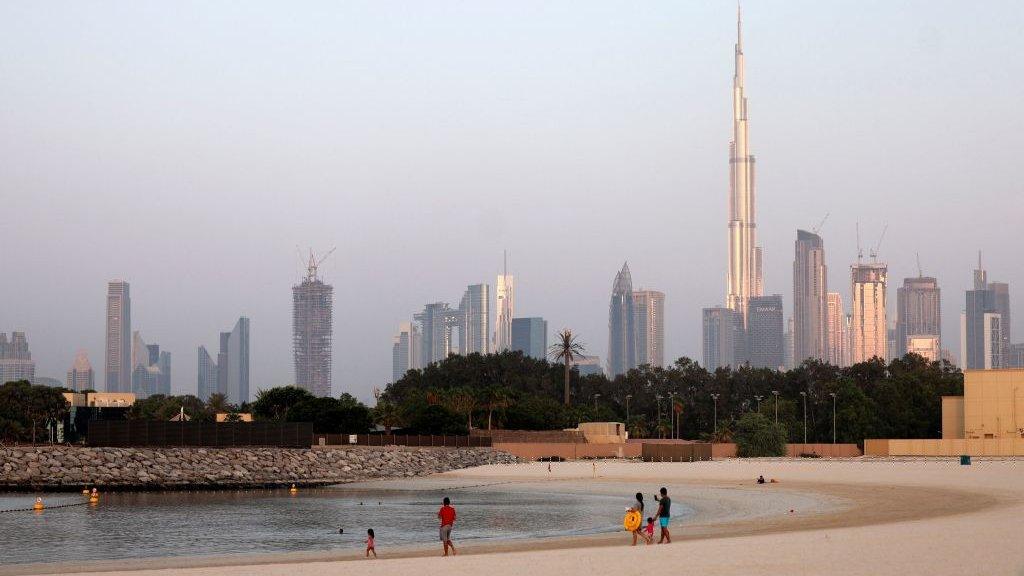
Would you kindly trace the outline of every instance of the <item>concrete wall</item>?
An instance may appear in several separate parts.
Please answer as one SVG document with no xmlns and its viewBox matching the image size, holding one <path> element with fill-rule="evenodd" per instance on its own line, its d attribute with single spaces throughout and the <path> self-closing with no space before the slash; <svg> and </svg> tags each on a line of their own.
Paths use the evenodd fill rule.
<svg viewBox="0 0 1024 576">
<path fill-rule="evenodd" d="M 1024 369 L 1001 369 L 999 370 L 969 370 L 964 372 L 964 431 L 963 438 L 1024 438 Z"/>
<path fill-rule="evenodd" d="M 826 458 L 845 457 L 858 457 L 862 455 L 861 451 L 856 444 L 837 444 L 825 443 L 815 444 L 787 444 L 786 449 L 786 457 L 799 457 L 801 453 L 814 453 Z M 732 458 L 737 457 L 737 449 L 735 443 L 717 443 L 712 445 L 712 458 Z"/>
<path fill-rule="evenodd" d="M 635 458 L 640 457 L 642 450 L 642 444 L 592 444 L 570 443 L 496 443 L 492 444 L 495 450 L 511 454 L 525 460 L 533 460 L 555 456 L 568 460 L 583 458 Z"/>
<path fill-rule="evenodd" d="M 941 405 L 942 421 L 942 438 L 948 440 L 964 438 L 964 397 L 960 396 L 943 396 Z"/>
<path fill-rule="evenodd" d="M 941 439 L 877 439 L 865 440 L 865 455 L 870 456 L 957 456 L 961 455 L 982 456 L 1024 456 L 1024 439 L 1004 438 L 1002 439 L 957 439 L 953 440 Z"/>
</svg>

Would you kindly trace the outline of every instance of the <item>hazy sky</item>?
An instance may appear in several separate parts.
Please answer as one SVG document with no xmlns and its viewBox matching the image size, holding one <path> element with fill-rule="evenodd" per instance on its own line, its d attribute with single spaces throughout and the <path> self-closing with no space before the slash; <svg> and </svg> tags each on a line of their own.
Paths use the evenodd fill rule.
<svg viewBox="0 0 1024 576">
<path fill-rule="evenodd" d="M 39 375 L 63 378 L 78 348 L 86 349 L 102 383 L 106 281 L 119 277 L 131 282 L 133 328 L 173 353 L 173 391 L 195 393 L 197 345 L 216 350 L 218 335 L 243 314 L 252 320 L 252 390 L 293 382 L 290 286 L 300 278 L 296 247 L 338 248 L 322 269 L 335 288 L 334 393 L 349 391 L 364 399 L 390 378 L 392 333 L 427 301 L 457 302 L 468 283 L 493 282 L 507 247 L 517 284 L 517 315 L 547 317 L 551 332 L 571 326 L 594 353 L 606 356 L 609 289 L 617 269 L 628 259 L 635 285 L 666 292 L 666 358 L 700 357 L 700 309 L 724 300 L 734 2 L 560 2 L 2 2 L 0 12 L 0 331 L 26 330 Z M 855 256 L 855 221 L 868 247 L 889 222 L 880 257 L 890 264 L 890 314 L 895 313 L 895 288 L 906 275 L 916 275 L 915 252 L 943 289 L 943 346 L 959 350 L 959 313 L 980 248 L 991 279 L 1011 282 L 1015 340 L 1024 340 L 1021 155 L 1024 150 L 1024 3 L 919 1 L 744 2 L 751 150 L 757 157 L 757 210 L 767 292 L 783 294 L 790 314 L 794 231 L 815 226 L 823 216 L 830 289 L 842 292 L 849 308 L 849 266 Z"/>
</svg>

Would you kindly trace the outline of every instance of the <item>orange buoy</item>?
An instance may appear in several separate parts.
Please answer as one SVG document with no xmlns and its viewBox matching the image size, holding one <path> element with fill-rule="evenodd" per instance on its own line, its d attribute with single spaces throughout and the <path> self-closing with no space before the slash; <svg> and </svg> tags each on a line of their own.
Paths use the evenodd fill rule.
<svg viewBox="0 0 1024 576">
<path fill-rule="evenodd" d="M 37 497 L 35 502 L 33 505 L 33 510 L 36 511 L 40 511 L 44 510 L 45 507 L 40 497 Z"/>
<path fill-rule="evenodd" d="M 298 490 L 295 484 L 292 484 L 289 490 L 290 493 L 294 494 L 298 492 Z"/>
</svg>

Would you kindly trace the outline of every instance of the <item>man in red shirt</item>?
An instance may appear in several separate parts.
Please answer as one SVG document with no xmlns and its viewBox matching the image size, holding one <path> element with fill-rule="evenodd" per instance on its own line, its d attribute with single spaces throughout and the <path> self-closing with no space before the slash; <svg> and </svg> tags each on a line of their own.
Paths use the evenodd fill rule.
<svg viewBox="0 0 1024 576">
<path fill-rule="evenodd" d="M 449 497 L 443 498 L 443 505 L 438 512 L 437 515 L 440 521 L 440 538 L 444 547 L 444 556 L 448 556 L 448 551 L 450 547 L 452 555 L 456 555 L 456 550 L 454 545 L 451 541 L 451 531 L 456 518 L 456 512 L 455 508 L 451 506 Z"/>
</svg>

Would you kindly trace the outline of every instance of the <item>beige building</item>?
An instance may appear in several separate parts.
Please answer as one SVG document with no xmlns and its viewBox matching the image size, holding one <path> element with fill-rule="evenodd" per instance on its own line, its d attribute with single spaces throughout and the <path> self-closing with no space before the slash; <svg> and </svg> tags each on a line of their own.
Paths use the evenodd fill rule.
<svg viewBox="0 0 1024 576">
<path fill-rule="evenodd" d="M 873 262 L 869 263 L 859 263 L 851 267 L 852 291 L 853 295 L 851 337 L 851 363 L 857 363 L 867 361 L 874 357 L 887 359 L 888 326 L 886 312 L 886 291 L 887 267 L 885 263 Z"/>
<path fill-rule="evenodd" d="M 938 361 L 941 357 L 940 342 L 938 336 L 928 335 L 911 335 L 907 337 L 907 353 L 913 353 L 921 356 L 931 361 Z"/>
<path fill-rule="evenodd" d="M 886 440 L 865 440 L 865 455 L 914 456 L 951 456 L 962 455 L 985 456 L 1024 456 L 1024 369 L 1002 369 L 998 370 L 968 370 L 964 372 L 964 396 L 943 396 L 942 401 L 942 439 Z"/>
<path fill-rule="evenodd" d="M 72 407 L 131 407 L 135 402 L 136 398 L 135 394 L 131 393 L 97 392 L 85 393 L 66 392 L 62 394 Z"/>
<path fill-rule="evenodd" d="M 636 365 L 648 364 L 657 367 L 664 367 L 664 310 L 665 296 L 663 292 L 651 290 L 641 290 L 632 292 L 633 298 L 634 322 L 636 334 Z"/>
</svg>

